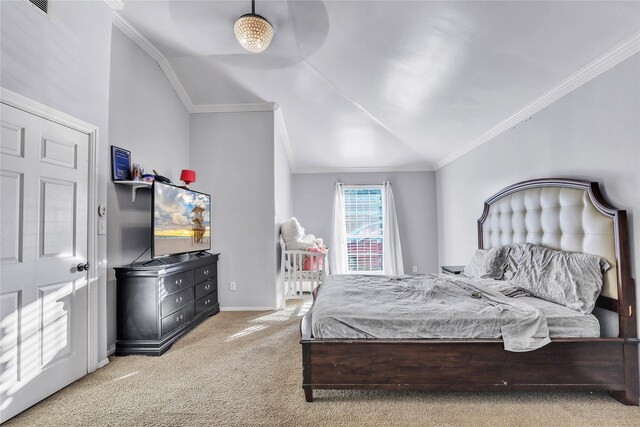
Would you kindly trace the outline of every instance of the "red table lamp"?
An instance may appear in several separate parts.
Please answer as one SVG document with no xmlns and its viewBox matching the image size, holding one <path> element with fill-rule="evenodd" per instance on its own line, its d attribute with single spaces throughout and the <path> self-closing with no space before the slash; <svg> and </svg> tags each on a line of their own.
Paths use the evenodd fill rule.
<svg viewBox="0 0 640 427">
<path fill-rule="evenodd" d="M 183 169 L 181 173 L 180 180 L 182 180 L 187 186 L 192 183 L 196 181 L 196 177 L 195 172 L 196 171 L 192 170 Z"/>
</svg>

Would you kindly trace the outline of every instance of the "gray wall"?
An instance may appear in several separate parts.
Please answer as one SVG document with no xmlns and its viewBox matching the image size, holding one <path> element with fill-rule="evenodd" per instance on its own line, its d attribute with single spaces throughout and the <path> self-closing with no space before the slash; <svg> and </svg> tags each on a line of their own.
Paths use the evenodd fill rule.
<svg viewBox="0 0 640 427">
<path fill-rule="evenodd" d="M 109 126 L 110 143 L 131 151 L 132 162 L 143 164 L 149 173 L 154 168 L 161 174 L 179 183 L 180 171 L 189 167 L 189 115 L 165 75 L 154 60 L 115 26 L 112 33 Z M 151 245 L 151 191 L 138 190 L 136 202 L 131 203 L 131 188 L 109 182 L 107 186 L 108 220 L 107 263 L 108 268 L 107 299 L 108 341 L 111 348 L 114 344 L 116 323 L 115 290 L 115 278 L 113 267 L 129 263 Z M 190 187 L 197 190 L 202 188 L 197 181 Z M 151 258 L 148 251 L 142 260 Z"/>
<path fill-rule="evenodd" d="M 640 228 L 635 223 L 640 214 L 640 78 L 640 53 L 632 57 L 577 89 L 535 115 L 531 119 L 500 135 L 437 171 L 439 240 L 440 263 L 463 264 L 470 259 L 477 244 L 476 221 L 482 211 L 483 201 L 503 187 L 522 180 L 545 177 L 567 177 L 599 181 L 608 200 L 615 206 L 627 210 L 631 229 L 631 242 L 634 278 L 640 270 L 640 261 L 634 248 L 640 241 Z"/>
<path fill-rule="evenodd" d="M 417 266 L 420 273 L 438 272 L 436 189 L 435 172 L 389 172 L 387 173 L 336 173 L 294 174 L 293 182 L 294 206 L 294 214 L 306 231 L 324 239 L 327 246 L 331 247 L 331 234 L 332 212 L 335 182 L 340 180 L 346 184 L 381 184 L 388 179 L 393 188 L 400 231 L 405 273 L 410 273 L 413 266 Z"/>
<path fill-rule="evenodd" d="M 191 115 L 190 140 L 190 165 L 198 174 L 198 189 L 212 194 L 212 246 L 214 252 L 220 252 L 218 284 L 221 307 L 229 309 L 240 307 L 249 308 L 275 308 L 279 302 L 276 296 L 276 255 L 274 239 L 275 204 L 274 199 L 274 112 L 243 112 L 239 113 L 211 113 Z M 237 291 L 229 291 L 229 281 L 237 282 Z"/>
<path fill-rule="evenodd" d="M 283 309 L 284 301 L 284 289 L 280 284 L 280 273 L 281 249 L 279 241 L 281 224 L 291 217 L 293 213 L 293 177 L 286 150 L 285 145 L 287 143 L 285 138 L 286 130 L 282 128 L 283 121 L 276 119 L 274 123 L 274 191 L 275 213 L 274 243 L 276 254 L 276 269 L 277 273 L 276 292 L 276 300 Z M 278 115 L 282 113 L 278 109 L 273 115 Z"/>
<path fill-rule="evenodd" d="M 99 127 L 98 154 L 98 199 L 100 204 L 107 204 L 106 185 L 110 179 L 108 142 L 110 49 L 111 43 L 112 9 L 103 1 L 58 1 L 51 5 L 50 16 L 46 17 L 34 9 L 25 1 L 4 1 L 0 2 L 0 74 L 1 86 Z M 92 267 L 97 269 L 100 300 L 99 324 L 100 334 L 98 346 L 101 357 L 106 357 L 107 350 L 106 329 L 106 263 Z M 98 238 L 98 259 L 105 260 L 107 256 L 107 238 L 101 234 Z"/>
</svg>

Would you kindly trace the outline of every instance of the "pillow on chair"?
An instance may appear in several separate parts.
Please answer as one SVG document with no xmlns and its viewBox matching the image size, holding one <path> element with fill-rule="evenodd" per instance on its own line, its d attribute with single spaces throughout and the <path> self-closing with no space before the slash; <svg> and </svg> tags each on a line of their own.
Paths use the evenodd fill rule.
<svg viewBox="0 0 640 427">
<path fill-rule="evenodd" d="M 316 271 L 322 269 L 323 263 L 323 259 L 320 257 L 306 255 L 303 265 L 303 270 Z M 324 253 L 324 250 L 318 247 L 313 248 L 308 248 L 306 252 L 313 253 Z"/>
</svg>

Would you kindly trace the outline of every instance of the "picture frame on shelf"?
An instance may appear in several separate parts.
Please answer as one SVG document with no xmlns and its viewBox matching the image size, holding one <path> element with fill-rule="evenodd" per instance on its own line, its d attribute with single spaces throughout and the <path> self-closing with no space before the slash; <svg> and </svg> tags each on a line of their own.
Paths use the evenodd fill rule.
<svg viewBox="0 0 640 427">
<path fill-rule="evenodd" d="M 111 148 L 112 172 L 112 180 L 115 181 L 131 180 L 131 152 L 122 148 L 112 145 Z"/>
</svg>

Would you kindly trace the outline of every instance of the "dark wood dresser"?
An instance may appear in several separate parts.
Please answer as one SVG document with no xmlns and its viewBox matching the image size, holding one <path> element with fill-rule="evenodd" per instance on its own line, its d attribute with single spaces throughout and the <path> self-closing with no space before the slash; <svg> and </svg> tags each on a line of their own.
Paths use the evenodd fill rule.
<svg viewBox="0 0 640 427">
<path fill-rule="evenodd" d="M 175 341 L 206 318 L 219 312 L 217 281 L 217 263 L 219 254 L 202 253 L 194 255 L 188 255 L 183 258 L 175 257 L 162 258 L 163 264 L 156 260 L 146 265 L 141 263 L 115 268 L 117 283 L 117 326 L 116 355 L 140 354 L 158 356 L 168 350 Z"/>
</svg>

